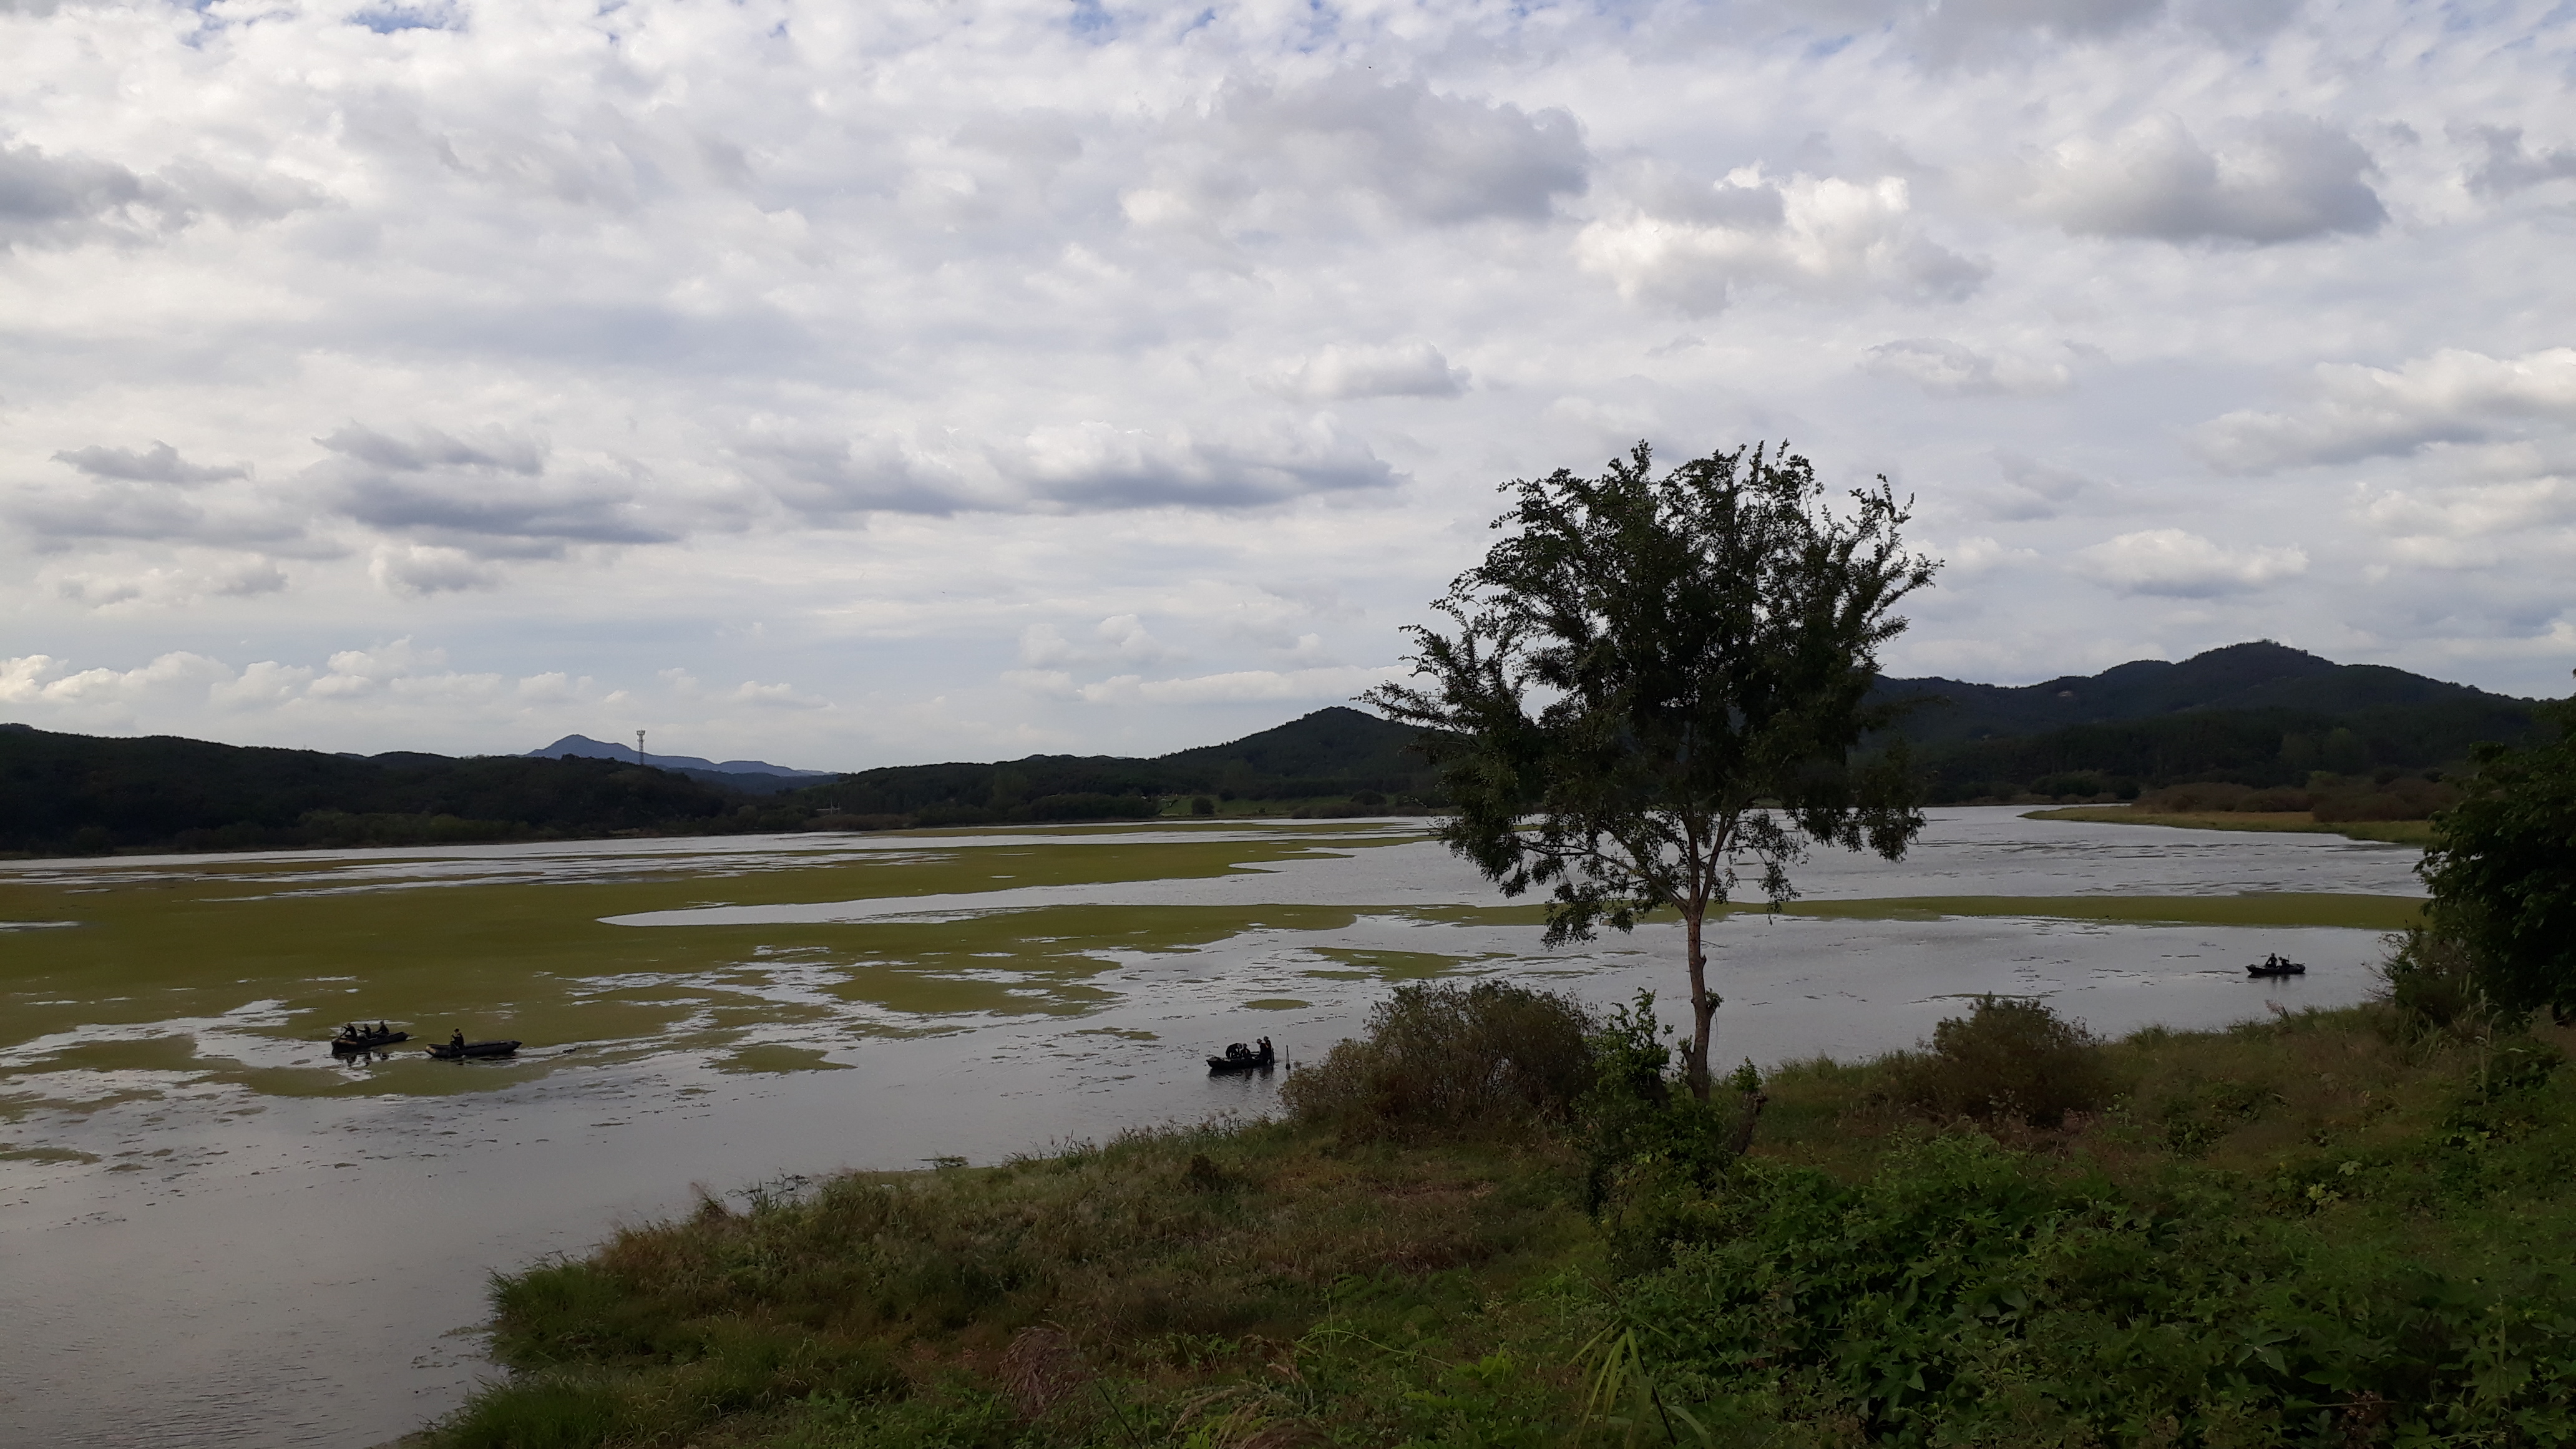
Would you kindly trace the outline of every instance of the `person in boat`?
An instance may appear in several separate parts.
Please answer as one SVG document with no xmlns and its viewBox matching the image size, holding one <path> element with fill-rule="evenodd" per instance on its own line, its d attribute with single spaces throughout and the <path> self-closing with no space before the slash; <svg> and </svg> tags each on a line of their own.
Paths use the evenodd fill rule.
<svg viewBox="0 0 2576 1449">
<path fill-rule="evenodd" d="M 1253 1054 L 1245 1044 L 1239 1042 L 1229 1044 L 1225 1050 L 1225 1055 L 1228 1061 L 1244 1061 L 1252 1059 Z"/>
<path fill-rule="evenodd" d="M 451 1039 L 450 1046 L 455 1049 L 462 1050 L 466 1045 L 466 1040 L 460 1028 L 454 1032 Z"/>
</svg>

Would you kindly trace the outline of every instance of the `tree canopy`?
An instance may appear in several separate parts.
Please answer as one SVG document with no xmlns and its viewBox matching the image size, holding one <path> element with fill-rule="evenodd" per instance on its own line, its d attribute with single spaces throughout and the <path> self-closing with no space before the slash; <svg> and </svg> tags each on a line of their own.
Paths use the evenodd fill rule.
<svg viewBox="0 0 2576 1449">
<path fill-rule="evenodd" d="M 1905 704 L 1869 701 L 1880 647 L 1907 626 L 1893 606 L 1932 580 L 1938 563 L 1906 551 L 1899 535 L 1910 514 L 1883 478 L 1832 507 L 1807 458 L 1758 445 L 1713 453 L 1657 477 L 1645 442 L 1592 479 L 1567 471 L 1505 485 L 1513 504 L 1493 525 L 1505 535 L 1433 605 L 1455 628 L 1414 627 L 1416 686 L 1388 684 L 1362 697 L 1391 718 L 1426 727 L 1425 746 L 1457 811 L 1437 834 L 1509 894 L 1550 887 L 1548 943 L 1589 939 L 1601 924 L 1628 931 L 1644 911 L 1677 909 L 1685 926 L 1694 1027 L 1685 1072 L 1704 1094 L 1716 997 L 1706 986 L 1703 919 L 1750 884 L 1774 907 L 1795 895 L 1788 873 L 1816 843 L 1898 857 L 1923 826 L 1903 744 L 1855 763 L 1862 738 L 1895 724 Z"/>
<path fill-rule="evenodd" d="M 2554 727 L 2558 736 L 2518 748 L 2486 743 L 2472 751 L 2473 772 L 2458 803 L 2436 817 L 2437 841 L 2419 867 L 2432 895 L 2429 917 L 2434 930 L 2467 948 L 2478 983 L 2493 1006 L 2518 1017 L 2546 1006 L 2560 1021 L 2576 1016 L 2576 698 L 2537 707 L 2542 729 Z"/>
</svg>

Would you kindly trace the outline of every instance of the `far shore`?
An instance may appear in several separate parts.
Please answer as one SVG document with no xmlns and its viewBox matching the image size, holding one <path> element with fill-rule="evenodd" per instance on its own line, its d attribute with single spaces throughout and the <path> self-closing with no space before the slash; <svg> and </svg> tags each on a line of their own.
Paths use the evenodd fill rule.
<svg viewBox="0 0 2576 1449">
<path fill-rule="evenodd" d="M 2216 812 L 2170 813 L 2142 811 L 2128 805 L 2084 805 L 2024 812 L 2024 818 L 2099 823 L 2149 825 L 2191 829 L 2338 834 L 2354 840 L 2429 847 L 2434 841 L 2434 825 L 2428 820 L 2320 822 L 2308 811 L 2278 812 Z"/>
</svg>

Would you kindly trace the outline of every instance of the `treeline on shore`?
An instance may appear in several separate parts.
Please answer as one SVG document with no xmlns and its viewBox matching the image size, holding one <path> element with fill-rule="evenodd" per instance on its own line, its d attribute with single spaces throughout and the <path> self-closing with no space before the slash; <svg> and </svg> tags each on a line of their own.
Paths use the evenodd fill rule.
<svg viewBox="0 0 2576 1449">
<path fill-rule="evenodd" d="M 407 751 L 362 758 L 314 751 L 235 746 L 170 737 L 102 738 L 0 725 L 0 851 L 21 854 L 91 854 L 130 849 L 202 850 L 450 844 L 644 835 L 699 835 L 1143 819 L 1190 810 L 1340 815 L 1433 808 L 1429 764 L 1408 749 L 1413 732 L 1346 708 L 1332 708 L 1237 741 L 1148 760 L 1044 755 L 1007 763 L 886 767 L 785 791 L 765 776 L 738 791 L 712 772 L 683 773 L 604 758 L 500 756 L 455 758 Z"/>
<path fill-rule="evenodd" d="M 0 852 L 31 854 L 381 845 L 1124 820 L 1188 813 L 1311 816 L 1436 812 L 1448 804 L 1416 730 L 1336 706 L 1234 741 L 1149 758 L 1043 755 L 1013 761 L 881 767 L 784 790 L 774 777 L 748 777 L 738 789 L 716 771 L 678 772 L 599 758 L 449 757 L 403 751 L 366 758 L 165 738 L 105 739 L 0 725 Z M 2447 798 L 2445 781 L 2481 742 L 2515 743 L 2530 737 L 2533 703 L 2379 667 L 2341 665 L 2274 644 L 2251 642 L 2174 663 L 2149 661 L 2014 689 L 1940 679 L 1882 680 L 1883 695 L 1933 699 L 1900 726 L 1929 804 L 2135 800 L 2180 786 L 2228 786 L 2277 803 L 2191 807 L 2313 811 L 2319 820 L 2421 820 Z"/>
</svg>

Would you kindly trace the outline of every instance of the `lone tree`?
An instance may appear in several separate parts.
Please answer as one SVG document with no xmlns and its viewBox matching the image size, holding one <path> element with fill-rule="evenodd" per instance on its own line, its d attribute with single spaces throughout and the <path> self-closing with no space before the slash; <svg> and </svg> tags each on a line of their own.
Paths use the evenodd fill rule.
<svg viewBox="0 0 2576 1449">
<path fill-rule="evenodd" d="M 2515 748 L 2488 742 L 2472 751 L 2473 772 L 2458 803 L 2436 817 L 2437 839 L 2418 867 L 2432 895 L 2428 913 L 2433 931 L 2467 949 L 2475 982 L 2491 1004 L 2517 1020 L 2545 1006 L 2560 1023 L 2576 1017 L 2576 698 L 2542 705 L 2533 712 L 2543 726 L 2555 726 L 2558 736 Z"/>
<path fill-rule="evenodd" d="M 1892 607 L 1932 581 L 1938 562 L 1903 550 L 1898 530 L 1911 516 L 1884 479 L 1833 510 L 1807 458 L 1758 446 L 1711 454 L 1655 479 L 1647 443 L 1594 479 L 1568 472 L 1504 485 L 1514 504 L 1492 527 L 1508 533 L 1433 606 L 1457 625 L 1455 634 L 1415 625 L 1414 686 L 1386 684 L 1361 697 L 1390 718 L 1427 727 L 1425 746 L 1457 811 L 1435 834 L 1511 895 L 1551 885 L 1547 943 L 1591 940 L 1602 922 L 1627 932 L 1642 912 L 1673 907 L 1685 926 L 1693 1029 L 1684 1069 L 1693 1092 L 1706 1098 L 1716 995 L 1708 988 L 1703 922 L 1751 880 L 1774 910 L 1796 895 L 1788 873 L 1817 842 L 1899 858 L 1924 825 L 1902 744 L 1855 765 L 1853 746 L 1900 716 L 1904 706 L 1867 703 L 1879 646 L 1907 627 Z"/>
</svg>

